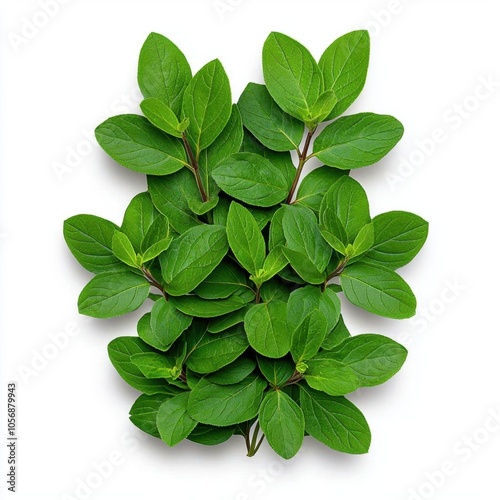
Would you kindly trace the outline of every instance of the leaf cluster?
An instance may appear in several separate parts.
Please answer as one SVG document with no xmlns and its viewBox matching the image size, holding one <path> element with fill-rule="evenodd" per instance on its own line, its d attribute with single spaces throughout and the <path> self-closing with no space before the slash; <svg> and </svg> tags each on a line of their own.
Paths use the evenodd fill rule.
<svg viewBox="0 0 500 500">
<path fill-rule="evenodd" d="M 306 434 L 335 450 L 355 454 L 368 452 L 371 434 L 362 412 L 345 397 L 359 388 L 375 386 L 388 380 L 403 366 L 407 353 L 404 347 L 379 334 L 350 335 L 342 317 L 339 293 L 358 307 L 387 318 L 404 319 L 415 314 L 416 298 L 397 270 L 413 259 L 427 238 L 428 225 L 420 216 L 395 210 L 372 217 L 364 188 L 349 175 L 351 170 L 377 163 L 396 145 L 404 132 L 401 123 L 391 116 L 368 113 L 341 116 L 359 95 L 366 80 L 370 47 L 367 31 L 352 31 L 333 42 L 317 62 L 303 45 L 282 33 L 271 33 L 263 48 L 264 85 L 250 83 L 234 105 L 227 73 L 218 59 L 210 62 L 193 75 L 186 57 L 172 41 L 152 32 L 140 52 L 138 82 L 144 97 L 141 107 L 143 116 L 129 114 L 111 117 L 96 128 L 96 138 L 106 153 L 122 166 L 147 176 L 148 190 L 132 198 L 120 225 L 93 215 L 78 215 L 65 220 L 64 235 L 71 252 L 83 267 L 95 275 L 79 295 L 79 313 L 98 318 L 112 318 L 148 306 L 137 325 L 137 336 L 118 337 L 109 344 L 109 358 L 121 377 L 141 394 L 130 410 L 130 420 L 140 429 L 172 446 L 185 439 L 207 445 L 221 444 L 235 434 L 244 436 L 249 456 L 256 452 L 264 436 L 276 453 L 288 460 L 298 452 Z M 303 167 L 314 157 L 323 164 L 303 177 Z"/>
</svg>

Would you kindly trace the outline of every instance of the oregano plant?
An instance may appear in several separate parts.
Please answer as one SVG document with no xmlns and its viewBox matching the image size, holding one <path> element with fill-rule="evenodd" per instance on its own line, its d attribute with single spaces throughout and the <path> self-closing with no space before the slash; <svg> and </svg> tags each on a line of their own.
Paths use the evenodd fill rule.
<svg viewBox="0 0 500 500">
<path fill-rule="evenodd" d="M 429 224 L 419 216 L 400 210 L 372 216 L 365 191 L 349 171 L 376 163 L 392 150 L 403 135 L 403 126 L 395 117 L 367 112 L 342 116 L 364 88 L 369 58 L 369 37 L 367 31 L 353 31 L 334 41 L 317 62 L 304 45 L 281 33 L 271 33 L 263 45 L 263 84 L 250 83 L 234 105 L 228 76 L 219 60 L 211 61 L 193 74 L 186 57 L 172 41 L 152 32 L 140 51 L 138 81 L 143 96 L 142 115 L 128 114 L 111 117 L 96 128 L 96 137 L 104 151 L 120 165 L 147 176 L 147 190 L 132 198 L 120 225 L 93 215 L 77 215 L 64 222 L 64 237 L 72 253 L 84 268 L 95 274 L 77 299 L 80 313 L 97 318 L 112 318 L 143 308 L 136 330 L 109 343 L 109 358 L 121 377 L 141 393 L 130 410 L 130 420 L 140 429 L 172 446 L 186 439 L 205 445 L 221 444 L 235 434 L 243 436 L 249 456 L 254 455 L 265 437 L 276 453 L 287 460 L 296 454 L 308 434 L 336 451 L 357 454 L 368 452 L 372 435 L 362 413 L 346 396 L 361 388 L 382 384 L 400 370 L 408 351 L 390 338 L 370 333 L 351 336 L 342 315 L 340 296 L 371 313 L 400 320 L 415 315 L 416 298 L 397 270 L 413 259 L 426 240 Z M 321 164 L 304 176 L 303 167 L 312 159 Z"/>
</svg>

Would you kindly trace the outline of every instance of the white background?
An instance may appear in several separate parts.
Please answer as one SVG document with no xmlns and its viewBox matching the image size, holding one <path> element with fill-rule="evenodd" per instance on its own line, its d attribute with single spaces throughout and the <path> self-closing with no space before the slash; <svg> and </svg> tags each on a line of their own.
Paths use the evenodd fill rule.
<svg viewBox="0 0 500 500">
<path fill-rule="evenodd" d="M 390 500 L 500 498 L 500 423 L 498 293 L 499 162 L 500 68 L 498 23 L 500 12 L 499 2 L 463 1 L 333 1 L 195 0 L 180 2 L 141 0 L 60 0 L 48 20 L 41 8 L 42 0 L 2 0 L 0 9 L 1 133 L 0 213 L 2 370 L 0 434 L 6 441 L 6 381 L 18 381 L 18 498 L 25 500 L 176 498 L 223 500 L 324 498 Z M 78 267 L 61 238 L 63 219 L 78 213 L 93 213 L 119 223 L 129 199 L 146 187 L 143 178 L 114 164 L 90 140 L 93 128 L 110 115 L 139 110 L 135 76 L 139 49 L 150 30 L 165 34 L 182 48 L 195 70 L 212 58 L 220 57 L 232 81 L 235 101 L 248 81 L 261 81 L 260 51 L 269 31 L 281 31 L 301 40 L 318 58 L 326 46 L 345 32 L 366 27 L 373 33 L 371 65 L 365 91 L 349 112 L 370 111 L 396 115 L 406 126 L 405 136 L 394 152 L 376 166 L 355 173 L 368 190 L 373 214 L 395 209 L 414 211 L 430 221 L 430 239 L 421 254 L 402 272 L 420 299 L 415 320 L 397 321 L 378 318 L 348 307 L 345 318 L 353 333 L 378 332 L 404 343 L 410 352 L 405 368 L 385 386 L 357 392 L 352 398 L 368 417 L 374 438 L 368 456 L 343 456 L 308 438 L 293 461 L 279 460 L 266 444 L 254 459 L 245 458 L 243 439 L 236 437 L 221 447 L 207 448 L 187 442 L 172 449 L 138 431 L 126 418 L 136 395 L 118 376 L 107 359 L 106 344 L 116 336 L 134 334 L 136 316 L 112 320 L 90 320 L 77 315 L 76 297 L 90 275 Z M 2 443 L 1 477 L 6 478 L 6 448 Z M 0 498 L 11 498 L 2 479 Z"/>
</svg>

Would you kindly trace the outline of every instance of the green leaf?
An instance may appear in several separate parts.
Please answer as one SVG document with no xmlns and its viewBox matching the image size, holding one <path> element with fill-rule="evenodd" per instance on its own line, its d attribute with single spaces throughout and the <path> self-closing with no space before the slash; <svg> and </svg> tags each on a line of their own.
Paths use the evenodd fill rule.
<svg viewBox="0 0 500 500">
<path fill-rule="evenodd" d="M 223 67 L 218 59 L 210 62 L 200 69 L 198 73 L 194 75 L 184 94 L 182 106 L 183 117 L 189 119 L 189 125 L 187 129 L 187 136 L 198 159 L 200 151 L 210 146 L 221 133 L 229 120 L 232 109 L 231 93 L 229 80 Z"/>
<path fill-rule="evenodd" d="M 341 284 L 348 300 L 359 307 L 378 315 L 395 319 L 405 319 L 414 315 L 416 308 L 416 299 L 408 284 L 397 274 L 392 270 L 365 264 L 357 263 L 345 269 L 341 275 Z"/>
<path fill-rule="evenodd" d="M 352 253 L 350 256 L 348 253 L 348 257 L 352 258 L 357 257 L 365 253 L 372 248 L 374 241 L 374 228 L 373 223 L 369 223 L 362 228 L 356 237 L 352 246 Z"/>
<path fill-rule="evenodd" d="M 218 427 L 202 424 L 198 424 L 188 437 L 189 440 L 199 444 L 210 446 L 221 444 L 228 440 L 235 433 L 235 426 L 222 427 Z"/>
<path fill-rule="evenodd" d="M 332 396 L 341 396 L 352 392 L 359 388 L 360 384 L 354 370 L 348 365 L 336 359 L 332 359 L 331 353 L 320 353 L 313 358 L 307 361 L 307 368 L 304 374 L 304 377 L 308 385 L 314 389 L 324 392 Z"/>
<path fill-rule="evenodd" d="M 260 285 L 265 282 L 272 278 L 281 271 L 288 265 L 288 260 L 283 252 L 283 247 L 277 246 L 272 249 L 266 258 L 262 269 L 258 271 L 257 275 L 251 278 L 254 282 Z"/>
<path fill-rule="evenodd" d="M 365 191 L 359 183 L 350 177 L 344 176 L 339 180 L 327 191 L 321 204 L 319 217 L 322 230 L 336 237 L 347 246 L 347 244 L 353 242 L 356 237 L 365 225 L 370 222 L 369 204 Z"/>
<path fill-rule="evenodd" d="M 311 311 L 297 326 L 293 325 L 293 333 L 291 351 L 294 361 L 298 364 L 313 357 L 319 350 L 324 340 L 327 333 L 327 322 L 325 316 L 319 311 Z"/>
<path fill-rule="evenodd" d="M 264 45 L 263 52 L 263 63 L 264 79 L 269 92 L 273 98 L 284 111 L 302 121 L 307 121 L 313 118 L 311 110 L 323 90 L 323 84 L 321 72 L 318 65 L 309 51 L 298 42 L 283 34 L 274 32 L 270 34 Z"/>
<path fill-rule="evenodd" d="M 78 301 L 79 314 L 83 314 L 97 318 L 108 318 L 122 315 L 133 311 L 139 308 L 148 297 L 150 286 L 149 282 L 143 277 L 131 272 L 123 271 L 125 272 L 103 273 L 96 276 L 85 286 L 80 295 Z"/>
<path fill-rule="evenodd" d="M 338 290 L 335 290 L 333 285 L 329 285 L 321 294 L 319 300 L 319 309 L 324 315 L 327 321 L 327 328 L 330 332 L 337 324 L 340 318 L 341 302 L 337 295 Z"/>
<path fill-rule="evenodd" d="M 130 240 L 136 251 L 143 251 L 142 243 L 146 235 L 155 223 L 160 214 L 155 207 L 148 192 L 143 192 L 134 197 L 129 204 L 125 212 L 121 228 L 121 230 Z M 168 220 L 166 223 L 168 229 Z"/>
<path fill-rule="evenodd" d="M 130 410 L 130 419 L 133 424 L 144 432 L 154 437 L 161 438 L 157 428 L 156 421 L 157 414 L 160 407 L 170 396 L 163 394 L 156 394 L 150 395 L 142 394 L 135 402 Z"/>
<path fill-rule="evenodd" d="M 428 223 L 420 217 L 412 213 L 400 211 L 393 211 L 376 216 L 373 220 L 374 231 L 375 237 L 372 249 L 364 256 L 363 262 L 377 264 L 395 270 L 409 263 L 421 249 L 427 238 L 428 232 Z"/>
<path fill-rule="evenodd" d="M 287 306 L 287 319 L 289 327 L 294 331 L 306 316 L 308 316 L 313 310 L 319 310 L 319 305 L 321 297 L 321 291 L 319 287 L 307 285 L 296 289 L 290 295 Z"/>
<path fill-rule="evenodd" d="M 313 106 L 311 110 L 311 115 L 312 119 L 308 120 L 307 125 L 310 130 L 314 130 L 317 126 L 317 125 L 326 120 L 329 115 L 338 101 L 335 93 L 331 90 L 327 90 L 321 94 L 316 102 Z"/>
<path fill-rule="evenodd" d="M 277 151 L 283 151 L 298 150 L 304 133 L 304 124 L 284 112 L 275 102 L 264 85 L 249 83 L 243 92 L 238 102 L 238 106 L 242 115 L 244 125 L 263 145 L 272 150 Z"/>
<path fill-rule="evenodd" d="M 112 249 L 115 256 L 127 265 L 136 268 L 140 268 L 138 261 L 138 257 L 131 242 L 127 236 L 123 233 L 119 231 L 115 231 L 112 241 Z"/>
<path fill-rule="evenodd" d="M 177 395 L 172 398 L 166 400 L 159 408 L 157 416 L 157 426 L 161 439 L 169 446 L 174 446 L 187 437 L 196 426 L 197 422 L 190 417 L 187 412 L 189 393 L 183 393 Z"/>
<path fill-rule="evenodd" d="M 251 302 L 255 301 L 256 293 L 250 286 L 246 287 L 241 287 L 234 293 L 228 298 L 223 300 L 231 301 L 232 299 L 236 299 L 236 301 L 242 300 L 245 304 L 249 304 Z"/>
<path fill-rule="evenodd" d="M 342 256 L 347 255 L 349 245 L 346 231 L 336 214 L 330 212 L 324 223 L 321 223 L 320 228 L 321 235 L 325 240 L 336 252 Z M 337 261 L 337 259 L 333 259 L 331 260 Z"/>
<path fill-rule="evenodd" d="M 263 231 L 264 229 L 271 220 L 276 210 L 280 207 L 276 205 L 271 207 L 258 207 L 249 205 L 245 207 L 250 211 L 250 212 L 255 219 L 260 230 Z"/>
<path fill-rule="evenodd" d="M 186 163 L 186 155 L 181 141 L 167 135 L 149 123 L 147 119 L 141 116 L 130 114 L 111 117 L 97 127 L 95 133 L 97 141 L 107 154 L 121 165 L 129 169 L 143 174 L 160 175 L 168 175 L 180 170 Z"/>
<path fill-rule="evenodd" d="M 232 202 L 229 210 L 226 229 L 229 245 L 236 258 L 243 268 L 247 270 L 250 274 L 254 274 L 263 267 L 266 254 L 266 248 L 264 239 L 254 218 L 250 212 L 244 207 L 236 202 Z"/>
<path fill-rule="evenodd" d="M 263 284 L 260 289 L 261 299 L 262 302 L 278 301 L 287 302 L 290 294 L 290 290 L 288 285 L 284 283 L 280 280 L 275 278 L 268 281 Z"/>
<path fill-rule="evenodd" d="M 286 282 L 300 285 L 307 284 L 313 284 L 318 285 L 324 283 L 327 277 L 326 272 L 319 272 L 306 255 L 294 251 L 285 247 L 281 250 L 286 257 L 291 267 L 292 268 L 286 267 L 278 274 Z"/>
<path fill-rule="evenodd" d="M 157 242 L 147 249 L 142 256 L 143 263 L 149 262 L 157 257 L 162 253 L 168 249 L 173 240 L 172 235 L 166 238 Z"/>
<path fill-rule="evenodd" d="M 216 194 L 210 199 L 203 201 L 198 198 L 192 198 L 188 199 L 188 205 L 191 211 L 195 214 L 199 216 L 204 215 L 211 211 L 216 207 L 219 202 L 219 198 Z"/>
<path fill-rule="evenodd" d="M 243 139 L 243 127 L 241 115 L 236 105 L 233 105 L 230 119 L 221 133 L 209 147 L 200 153 L 199 162 L 199 171 L 202 182 L 209 198 L 218 193 L 219 189 L 212 177 L 212 172 L 221 161 L 233 154 L 239 152 Z"/>
<path fill-rule="evenodd" d="M 175 362 L 177 367 L 184 365 L 188 352 L 188 347 L 187 342 L 184 342 L 180 341 L 182 342 L 177 342 L 173 347 L 171 354 L 171 355 L 175 357 Z"/>
<path fill-rule="evenodd" d="M 327 285 L 327 290 L 330 290 L 336 294 L 342 292 L 342 287 L 339 285 L 341 284 L 329 283 L 331 284 Z M 332 259 L 333 262 L 336 259 Z"/>
<path fill-rule="evenodd" d="M 140 339 L 136 337 L 118 337 L 110 342 L 108 346 L 108 352 L 111 362 L 124 381 L 134 388 L 148 395 L 157 394 L 172 394 L 172 389 L 166 380 L 150 379 L 146 378 L 135 364 L 131 361 L 131 357 L 136 354 L 143 353 L 153 353 L 156 351 Z"/>
<path fill-rule="evenodd" d="M 288 184 L 287 180 L 281 171 L 265 158 L 253 153 L 237 153 L 220 162 L 212 174 L 215 181 L 222 190 L 233 197 L 248 204 L 263 207 L 270 207 L 283 201 L 288 196 Z"/>
<path fill-rule="evenodd" d="M 305 420 L 305 430 L 314 438 L 331 448 L 338 451 L 353 454 L 360 454 L 367 453 L 371 442 L 371 433 L 365 418 L 356 406 L 343 397 L 333 397 L 301 385 L 300 404 Z"/>
<path fill-rule="evenodd" d="M 290 249 L 285 246 L 282 250 L 292 267 L 295 271 L 305 282 L 313 284 L 322 284 L 326 278 L 326 273 L 318 271 L 318 270 L 314 264 L 307 255 Z"/>
<path fill-rule="evenodd" d="M 217 225 L 226 226 L 227 222 L 227 216 L 229 211 L 229 207 L 231 202 L 230 198 L 225 195 L 226 194 L 221 193 L 219 202 L 212 212 L 213 219 L 213 223 Z"/>
<path fill-rule="evenodd" d="M 181 210 L 185 212 L 189 215 L 194 218 L 194 222 L 199 223 L 195 215 L 202 215 L 211 210 L 218 204 L 218 197 L 216 196 L 211 199 L 204 202 L 200 199 L 200 192 L 194 175 L 186 169 L 184 169 L 168 177 L 166 181 L 169 185 L 166 189 L 162 186 L 159 188 L 164 190 L 159 196 L 164 196 L 165 192 L 168 194 L 170 199 L 161 198 L 161 207 L 166 206 L 167 217 L 171 220 L 179 217 L 178 211 Z M 170 205 L 174 199 L 177 205 L 176 210 Z M 170 193 L 173 187 L 177 190 L 176 195 Z M 186 222 L 190 223 L 193 222 L 189 220 Z"/>
<path fill-rule="evenodd" d="M 160 259 L 163 277 L 167 283 L 166 290 L 170 295 L 179 296 L 189 293 L 195 288 L 216 268 L 228 251 L 228 246 L 225 229 L 220 226 L 211 226 L 205 225 L 189 229 L 172 243 L 166 252 L 160 255 Z"/>
<path fill-rule="evenodd" d="M 319 350 L 328 332 L 332 330 L 338 322 L 340 315 L 340 302 L 335 292 L 328 288 L 322 293 L 318 287 L 306 286 L 293 291 L 289 298 L 287 306 L 287 320 L 288 328 L 292 335 L 292 347 L 291 351 L 293 358 L 296 363 L 312 358 Z"/>
<path fill-rule="evenodd" d="M 193 227 L 199 226 L 200 222 L 189 207 L 187 198 L 184 194 L 187 188 L 191 192 L 190 184 L 196 189 L 196 184 L 191 173 L 187 169 L 183 169 L 167 177 L 162 177 L 148 176 L 148 186 L 152 200 L 158 211 L 168 218 L 169 223 L 176 232 L 181 234 Z"/>
<path fill-rule="evenodd" d="M 269 231 L 269 250 L 271 250 L 278 246 L 282 247 L 286 245 L 286 240 L 284 231 L 283 226 L 283 219 L 286 207 L 282 206 L 275 212 L 271 220 Z"/>
<path fill-rule="evenodd" d="M 228 260 L 224 260 L 215 269 L 193 292 L 201 298 L 209 300 L 229 298 L 232 295 L 240 296 L 240 292 L 247 290 L 253 293 L 248 284 L 242 269 Z"/>
<path fill-rule="evenodd" d="M 252 373 L 256 366 L 256 362 L 252 359 L 241 357 L 231 363 L 223 368 L 205 377 L 211 382 L 220 385 L 229 385 L 239 383 Z"/>
<path fill-rule="evenodd" d="M 242 269 L 228 260 L 223 260 L 214 270 L 194 291 L 195 294 L 204 299 L 223 299 L 228 297 L 236 292 L 243 287 L 247 287 L 247 281 Z"/>
<path fill-rule="evenodd" d="M 332 253 L 330 246 L 325 241 L 321 235 L 318 223 L 316 217 L 312 211 L 304 207 L 294 206 L 285 206 L 283 217 L 283 230 L 286 241 L 286 245 L 290 250 L 304 254 L 321 274 L 326 268 L 330 260 Z"/>
<path fill-rule="evenodd" d="M 249 304 L 244 307 L 233 312 L 219 317 L 217 317 L 210 321 L 208 328 L 209 333 L 219 333 L 224 331 L 236 325 L 244 322 L 244 318 L 249 309 L 254 306 Z"/>
<path fill-rule="evenodd" d="M 278 388 L 284 385 L 291 378 L 295 371 L 295 365 L 289 358 L 275 359 L 270 359 L 262 356 L 258 356 L 257 359 L 260 370 L 262 374 L 274 387 Z"/>
<path fill-rule="evenodd" d="M 333 90 L 339 99 L 327 119 L 332 119 L 343 114 L 359 95 L 364 87 L 368 68 L 370 51 L 370 40 L 368 31 L 360 30 L 348 33 L 335 40 L 325 51 L 319 61 L 319 66 L 323 75 L 325 88 Z"/>
<path fill-rule="evenodd" d="M 156 98 L 147 98 L 141 102 L 140 106 L 143 113 L 150 123 L 159 129 L 168 134 L 178 138 L 182 138 L 183 126 L 186 124 L 181 125 L 177 117 L 171 108 L 162 101 Z"/>
<path fill-rule="evenodd" d="M 252 375 L 237 384 L 222 386 L 214 384 L 205 379 L 201 380 L 191 392 L 188 405 L 188 414 L 194 419 L 205 424 L 220 426 L 228 426 L 244 422 L 253 418 L 258 414 L 259 407 L 263 396 L 263 392 L 267 385 L 265 381 L 257 375 Z"/>
<path fill-rule="evenodd" d="M 151 33 L 146 40 L 140 52 L 138 72 L 138 81 L 141 91 L 145 98 L 152 97 L 162 100 L 178 115 L 180 111 L 184 92 L 192 76 L 190 67 L 185 57 L 175 44 L 160 34 Z"/>
<path fill-rule="evenodd" d="M 289 191 L 291 187 L 296 173 L 296 168 L 293 162 L 290 152 L 276 152 L 266 147 L 254 137 L 251 133 L 244 129 L 244 136 L 241 148 L 241 152 L 254 153 L 259 155 L 270 161 L 283 175 L 287 180 Z"/>
<path fill-rule="evenodd" d="M 193 318 L 180 312 L 171 302 L 161 298 L 154 303 L 151 312 L 150 325 L 154 336 L 165 349 L 169 346 L 191 325 Z"/>
<path fill-rule="evenodd" d="M 300 406 L 300 389 L 298 384 L 293 384 L 285 386 L 280 390 L 286 394 L 296 403 Z M 305 436 L 308 436 L 307 432 L 303 432 Z"/>
<path fill-rule="evenodd" d="M 335 348 L 329 355 L 349 366 L 356 374 L 361 386 L 366 387 L 376 386 L 385 382 L 393 376 L 400 370 L 406 359 L 407 355 L 407 350 L 400 344 L 384 336 L 375 334 L 363 334 L 348 338 Z"/>
<path fill-rule="evenodd" d="M 218 196 L 214 196 L 213 198 L 204 202 L 197 198 L 192 198 L 188 199 L 188 205 L 192 212 L 198 215 L 203 215 L 210 211 L 217 205 L 219 200 Z"/>
<path fill-rule="evenodd" d="M 191 326 L 183 337 L 186 344 L 186 354 L 185 358 L 189 357 L 189 353 L 195 349 L 197 344 L 204 338 L 207 333 L 207 321 L 202 320 L 198 318 L 194 318 L 193 322 Z"/>
<path fill-rule="evenodd" d="M 304 417 L 303 413 L 299 406 L 287 395 L 283 392 L 278 390 L 271 390 L 265 397 L 259 409 L 259 422 L 268 442 L 275 452 L 282 457 L 286 459 L 292 458 L 299 450 L 303 442 L 305 426 Z"/>
<path fill-rule="evenodd" d="M 186 382 L 190 390 L 191 389 L 192 390 L 196 385 L 203 377 L 203 376 L 194 372 L 188 368 L 186 367 L 185 371 L 186 377 Z"/>
<path fill-rule="evenodd" d="M 169 302 L 170 302 L 180 311 L 188 315 L 200 318 L 212 318 L 225 315 L 238 310 L 246 306 L 247 301 L 240 297 L 234 295 L 224 299 L 206 300 L 193 295 L 187 295 L 185 296 L 171 297 Z"/>
<path fill-rule="evenodd" d="M 288 266 L 283 269 L 279 274 L 279 277 L 285 281 L 289 285 L 291 283 L 299 285 L 303 285 L 307 283 L 316 284 L 321 284 L 326 277 L 325 273 L 319 273 L 315 270 L 313 265 L 309 263 L 304 264 L 300 262 L 303 257 L 299 253 L 288 250 L 287 255 L 287 260 L 290 262 L 296 260 L 295 268 Z M 301 275 L 308 276 L 307 280 L 302 279 L 296 270 L 297 269 L 301 270 Z M 323 281 L 319 281 L 321 277 Z M 284 248 L 284 254 L 286 249 Z"/>
<path fill-rule="evenodd" d="M 242 327 L 234 327 L 226 331 L 218 334 L 210 334 L 206 332 L 194 349 L 189 355 L 187 359 L 187 365 L 192 371 L 202 374 L 213 373 L 230 364 L 242 355 L 248 347 L 248 342 Z"/>
<path fill-rule="evenodd" d="M 158 337 L 151 327 L 151 313 L 147 313 L 138 320 L 137 326 L 137 331 L 139 336 L 144 342 L 158 350 L 163 351 L 167 351 L 171 346 L 171 344 L 164 344 L 161 338 Z M 158 300 L 161 300 L 161 296 Z"/>
<path fill-rule="evenodd" d="M 67 219 L 64 223 L 64 238 L 71 252 L 79 263 L 87 270 L 94 273 L 98 273 L 122 270 L 127 269 L 124 265 L 114 254 L 112 250 L 112 239 L 115 231 L 119 229 L 114 223 L 96 216 L 90 215 L 78 215 Z"/>
<path fill-rule="evenodd" d="M 321 203 L 325 194 L 332 185 L 344 175 L 348 175 L 348 172 L 325 166 L 322 166 L 313 170 L 308 174 L 304 178 L 300 184 L 297 193 L 296 199 L 294 203 L 308 208 L 317 213 L 319 212 Z"/>
<path fill-rule="evenodd" d="M 242 300 L 247 304 L 248 304 L 255 301 L 256 295 L 256 293 L 254 289 L 249 286 L 247 287 L 242 287 L 237 290 L 230 298 L 238 298 Z"/>
<path fill-rule="evenodd" d="M 131 360 L 134 365 L 138 367 L 145 377 L 149 379 L 157 379 L 166 378 L 164 379 L 176 378 L 175 373 L 175 362 L 173 363 L 171 358 L 158 353 L 139 353 L 131 356 Z"/>
<path fill-rule="evenodd" d="M 270 358 L 279 358 L 284 356 L 290 350 L 291 342 L 291 335 L 287 329 L 286 320 L 286 311 L 287 305 L 283 302 L 271 302 L 267 303 L 254 305 L 248 312 L 245 317 L 244 324 L 250 345 L 259 353 Z"/>
<path fill-rule="evenodd" d="M 342 315 L 341 315 L 334 329 L 329 332 L 322 343 L 321 347 L 326 350 L 330 350 L 334 349 L 337 345 L 341 344 L 344 340 L 350 337 L 350 333 L 347 328 L 344 322 Z"/>
<path fill-rule="evenodd" d="M 364 167 L 378 162 L 392 150 L 402 137 L 404 130 L 403 126 L 396 118 L 386 115 L 379 115 L 372 113 L 362 113 L 340 118 L 328 126 L 319 134 L 314 143 L 313 151 L 315 156 L 326 165 L 342 169 L 352 169 Z"/>
</svg>

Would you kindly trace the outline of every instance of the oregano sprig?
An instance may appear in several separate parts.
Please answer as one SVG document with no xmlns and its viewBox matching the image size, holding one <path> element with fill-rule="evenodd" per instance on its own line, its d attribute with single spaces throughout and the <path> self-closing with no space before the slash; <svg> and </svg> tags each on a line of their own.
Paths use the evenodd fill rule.
<svg viewBox="0 0 500 500">
<path fill-rule="evenodd" d="M 263 50 L 264 85 L 250 82 L 234 105 L 228 76 L 219 60 L 210 61 L 194 74 L 183 52 L 166 37 L 152 32 L 140 50 L 138 84 L 144 96 L 140 115 L 127 114 L 111 117 L 96 128 L 96 137 L 103 150 L 119 164 L 147 177 L 148 190 L 134 197 L 127 208 L 121 226 L 93 215 L 75 215 L 64 222 L 64 237 L 77 262 L 94 275 L 78 298 L 79 313 L 106 319 L 142 309 L 136 335 L 118 337 L 109 343 L 109 357 L 121 378 L 141 393 L 130 410 L 130 421 L 140 429 L 173 447 L 185 439 L 204 445 L 218 445 L 236 435 L 243 436 L 249 457 L 256 453 L 265 439 L 281 458 L 293 458 L 308 435 L 337 451 L 355 454 L 368 452 L 371 436 L 365 417 L 347 397 L 359 388 L 383 384 L 400 370 L 407 356 L 406 348 L 387 337 L 370 333 L 351 336 L 341 310 L 341 297 L 372 313 L 394 319 L 407 319 L 415 313 L 416 299 L 409 286 L 397 272 L 417 255 L 427 238 L 428 222 L 410 212 L 394 211 L 372 216 L 364 188 L 349 172 L 378 162 L 394 148 L 403 134 L 403 125 L 393 116 L 364 113 L 343 116 L 365 86 L 370 46 L 367 31 L 353 31 L 334 41 L 317 61 L 305 46 L 282 33 L 270 33 Z M 305 164 L 315 157 L 323 164 L 303 176 Z"/>
</svg>

